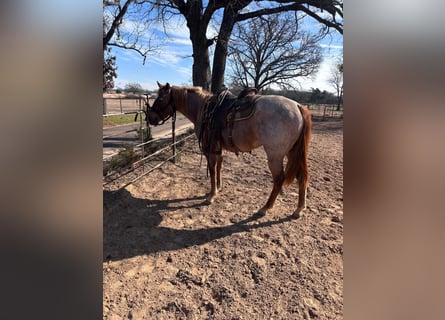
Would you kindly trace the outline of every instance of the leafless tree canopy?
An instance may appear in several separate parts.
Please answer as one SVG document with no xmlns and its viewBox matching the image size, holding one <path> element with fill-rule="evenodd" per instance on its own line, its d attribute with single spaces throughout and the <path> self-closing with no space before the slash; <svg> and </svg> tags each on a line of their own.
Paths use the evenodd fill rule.
<svg viewBox="0 0 445 320">
<path fill-rule="evenodd" d="M 254 87 L 260 90 L 274 84 L 284 88 L 293 88 L 298 81 L 298 77 L 306 77 L 316 73 L 322 59 L 321 48 L 316 44 L 324 34 L 310 34 L 299 30 L 296 21 L 283 14 L 266 17 L 254 18 L 236 27 L 232 36 L 229 47 L 229 58 L 232 68 L 232 82 L 235 86 Z"/>
<path fill-rule="evenodd" d="M 151 19 L 161 20 L 166 26 L 170 17 L 177 15 L 182 16 L 185 20 L 190 33 L 193 60 L 192 73 L 193 84 L 217 92 L 223 85 L 228 49 L 228 45 L 233 29 L 237 23 L 258 17 L 264 17 L 274 14 L 285 12 L 300 12 L 320 23 L 326 30 L 331 29 L 343 34 L 343 0 L 303 0 L 299 1 L 291 0 L 214 0 L 210 1 L 198 0 L 138 0 L 104 1 L 104 50 L 109 46 L 121 47 L 139 52 L 142 56 L 146 57 L 153 42 L 147 41 L 147 32 L 150 28 Z M 210 22 L 216 17 L 215 25 L 218 30 L 218 35 L 209 39 L 207 33 Z M 211 69 L 209 49 L 214 44 L 213 64 Z M 125 23 L 125 19 L 134 22 L 131 26 Z M 130 19 L 133 14 L 139 17 L 136 19 Z"/>
<path fill-rule="evenodd" d="M 143 59 L 144 64 L 148 54 L 156 51 L 159 47 L 159 40 L 150 29 L 153 23 L 157 19 L 152 16 L 153 7 L 146 1 L 127 0 L 125 1 L 109 1 L 103 0 L 104 13 L 103 18 L 103 49 L 105 50 L 110 47 L 117 47 L 132 50 L 140 54 Z"/>
<path fill-rule="evenodd" d="M 104 52 L 103 69 L 103 90 L 105 91 L 114 87 L 114 80 L 117 76 L 116 58 L 112 53 L 111 48 L 114 47 L 131 50 L 136 52 L 141 56 L 143 65 L 149 53 L 158 51 L 161 42 L 156 38 L 154 33 L 150 31 L 150 27 L 155 19 L 151 15 L 153 9 L 151 5 L 143 1 L 130 0 L 122 1 L 117 0 L 113 1 L 103 0 L 103 48 Z"/>
</svg>

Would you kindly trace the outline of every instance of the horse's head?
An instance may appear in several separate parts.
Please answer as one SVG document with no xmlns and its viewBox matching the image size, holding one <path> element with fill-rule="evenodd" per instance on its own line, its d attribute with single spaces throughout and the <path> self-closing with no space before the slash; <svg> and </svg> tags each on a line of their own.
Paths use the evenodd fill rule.
<svg viewBox="0 0 445 320">
<path fill-rule="evenodd" d="M 158 96 L 154 102 L 152 107 L 147 110 L 148 114 L 148 120 L 151 125 L 161 125 L 171 117 L 172 117 L 175 112 L 175 108 L 174 103 L 172 97 L 171 87 L 169 83 L 162 85 L 158 82 L 157 83 L 159 87 Z"/>
</svg>

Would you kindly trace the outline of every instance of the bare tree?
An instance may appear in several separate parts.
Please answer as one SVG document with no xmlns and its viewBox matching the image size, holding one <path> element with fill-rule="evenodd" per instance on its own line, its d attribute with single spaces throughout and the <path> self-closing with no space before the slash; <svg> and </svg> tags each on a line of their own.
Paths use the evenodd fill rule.
<svg viewBox="0 0 445 320">
<path fill-rule="evenodd" d="M 135 30 L 136 36 L 126 40 L 131 40 L 126 44 L 111 42 L 115 33 L 119 40 L 119 32 L 123 17 L 129 15 L 130 7 L 144 12 L 146 19 L 153 17 L 153 9 L 157 14 L 157 18 L 161 20 L 166 24 L 170 16 L 181 15 L 185 20 L 189 30 L 193 53 L 192 81 L 194 85 L 209 89 L 211 83 L 211 91 L 216 92 L 223 86 L 228 49 L 228 43 L 236 23 L 257 17 L 288 11 L 301 12 L 319 22 L 322 27 L 343 33 L 343 0 L 303 0 L 299 1 L 291 0 L 214 0 L 210 1 L 198 0 L 128 0 L 126 1 L 117 1 L 120 5 L 113 11 L 107 23 L 108 28 L 104 35 L 104 46 L 109 45 L 121 46 L 134 50 L 143 52 L 139 47 L 130 45 L 140 38 Z M 215 23 L 218 27 L 218 35 L 210 39 L 206 36 L 211 19 L 219 16 Z M 209 47 L 215 44 L 212 70 L 210 60 Z M 143 22 L 143 18 L 137 21 Z"/>
<path fill-rule="evenodd" d="M 240 24 L 236 27 L 229 46 L 230 60 L 232 67 L 232 82 L 238 86 L 252 86 L 260 90 L 274 84 L 286 89 L 294 89 L 299 77 L 307 77 L 317 72 L 322 58 L 321 49 L 317 44 L 323 34 L 309 34 L 298 29 L 298 24 L 285 15 L 273 15 L 266 18 L 262 17 L 250 19 L 247 23 Z"/>
<path fill-rule="evenodd" d="M 104 55 L 103 68 L 104 90 L 114 87 L 114 79 L 117 75 L 117 68 L 115 64 L 116 58 L 111 51 L 111 47 L 117 47 L 135 51 L 143 58 L 142 63 L 144 64 L 148 54 L 158 51 L 160 41 L 155 37 L 155 33 L 149 31 L 152 24 L 155 19 L 151 15 L 153 7 L 147 1 L 127 0 L 123 1 L 115 0 L 116 1 L 103 0 L 103 45 Z"/>
<path fill-rule="evenodd" d="M 343 0 L 304 0 L 300 1 L 290 0 L 277 0 L 273 1 L 265 0 L 214 0 L 210 1 L 196 0 L 148 0 L 157 8 L 159 13 L 165 16 L 179 14 L 184 17 L 190 32 L 190 39 L 192 43 L 193 55 L 193 69 L 192 76 L 193 84 L 216 92 L 223 86 L 229 40 L 236 23 L 258 17 L 287 11 L 301 12 L 317 21 L 326 29 L 333 29 L 343 34 Z M 208 27 L 212 18 L 221 14 L 222 8 L 222 14 L 215 23 L 219 25 L 218 35 L 210 40 L 207 36 Z M 215 44 L 212 72 L 210 66 L 209 46 Z"/>
<path fill-rule="evenodd" d="M 221 88 L 224 82 L 224 76 L 228 47 L 227 47 L 234 25 L 239 22 L 254 18 L 282 12 L 302 12 L 319 22 L 327 31 L 331 28 L 343 34 L 343 1 L 331 0 L 304 0 L 302 1 L 288 0 L 266 1 L 262 0 L 253 1 L 247 0 L 229 0 L 227 4 L 224 8 L 223 18 L 220 27 L 215 49 L 212 73 L 212 91 L 215 92 Z M 248 4 L 250 9 L 246 10 Z M 256 6 L 252 6 L 255 2 Z M 340 16 L 340 20 L 336 19 Z"/>
<path fill-rule="evenodd" d="M 134 82 L 132 83 L 127 83 L 125 86 L 125 92 L 130 93 L 140 94 L 145 92 L 141 84 Z"/>
<path fill-rule="evenodd" d="M 329 81 L 331 85 L 335 90 L 337 98 L 337 111 L 339 111 L 342 103 L 343 95 L 343 62 L 342 62 L 333 67 L 331 71 L 331 76 Z"/>
<path fill-rule="evenodd" d="M 152 16 L 153 7 L 146 1 L 129 0 L 123 1 L 107 1 L 103 0 L 104 7 L 103 24 L 103 49 L 105 50 L 111 46 L 117 47 L 134 51 L 141 55 L 144 64 L 148 54 L 156 51 L 159 46 L 159 38 L 156 37 L 154 32 L 150 31 L 156 18 Z"/>
</svg>

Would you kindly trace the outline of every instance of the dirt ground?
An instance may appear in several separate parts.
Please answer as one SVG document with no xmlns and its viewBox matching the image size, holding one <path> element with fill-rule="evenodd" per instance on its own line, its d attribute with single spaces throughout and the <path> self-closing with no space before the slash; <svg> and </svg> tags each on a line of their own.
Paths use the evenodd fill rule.
<svg viewBox="0 0 445 320">
<path fill-rule="evenodd" d="M 295 182 L 279 195 L 274 208 L 263 217 L 254 215 L 265 203 L 272 187 L 272 180 L 262 148 L 240 155 L 225 153 L 223 172 L 224 189 L 210 206 L 203 203 L 210 184 L 206 174 L 205 159 L 201 157 L 197 146 L 182 155 L 176 165 L 169 163 L 115 194 L 104 189 L 103 310 L 104 319 L 343 319 L 343 121 L 314 122 L 309 158 L 310 174 L 307 208 L 303 217 L 296 219 L 289 217 L 297 207 L 298 188 Z"/>
</svg>

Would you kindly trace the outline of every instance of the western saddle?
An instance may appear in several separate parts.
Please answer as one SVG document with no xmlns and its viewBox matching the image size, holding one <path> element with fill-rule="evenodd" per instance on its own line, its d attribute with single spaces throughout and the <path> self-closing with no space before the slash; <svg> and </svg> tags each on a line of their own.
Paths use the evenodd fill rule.
<svg viewBox="0 0 445 320">
<path fill-rule="evenodd" d="M 221 155 L 223 142 L 222 133 L 222 129 L 229 128 L 228 142 L 230 147 L 234 148 L 237 155 L 240 151 L 233 142 L 232 131 L 234 122 L 248 119 L 253 115 L 255 108 L 255 102 L 260 96 L 256 88 L 246 88 L 237 96 L 233 95 L 228 89 L 223 89 L 216 94 L 206 103 L 201 121 L 201 128 L 199 134 L 199 144 L 202 152 L 207 156 L 211 154 Z"/>
</svg>

